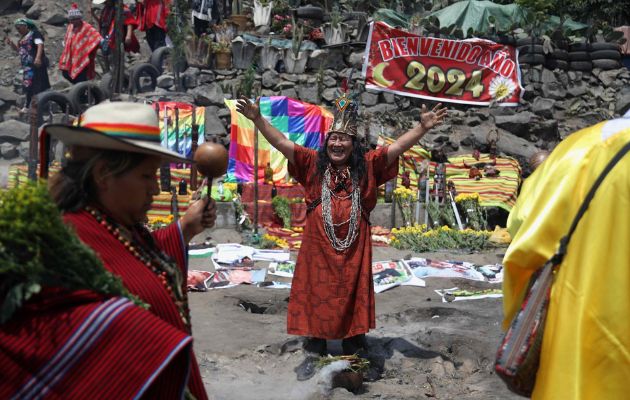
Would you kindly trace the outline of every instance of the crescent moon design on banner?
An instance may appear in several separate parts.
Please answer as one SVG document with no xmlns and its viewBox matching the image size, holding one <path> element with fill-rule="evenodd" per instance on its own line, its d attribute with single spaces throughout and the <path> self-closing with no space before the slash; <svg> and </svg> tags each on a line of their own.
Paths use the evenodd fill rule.
<svg viewBox="0 0 630 400">
<path fill-rule="evenodd" d="M 384 62 L 377 64 L 372 70 L 372 74 L 374 82 L 378 84 L 379 86 L 386 87 L 386 88 L 391 86 L 395 83 L 394 82 L 386 79 L 383 75 L 383 73 L 384 69 L 390 64 L 388 62 Z"/>
</svg>

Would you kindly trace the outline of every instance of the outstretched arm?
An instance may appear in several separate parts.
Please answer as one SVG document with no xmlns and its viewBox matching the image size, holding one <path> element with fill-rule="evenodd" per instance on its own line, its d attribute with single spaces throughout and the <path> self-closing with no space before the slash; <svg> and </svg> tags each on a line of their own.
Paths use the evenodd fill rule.
<svg viewBox="0 0 630 400">
<path fill-rule="evenodd" d="M 447 108 L 441 107 L 441 103 L 438 103 L 433 109 L 432 111 L 427 111 L 426 105 L 422 104 L 421 117 L 421 122 L 415 127 L 405 133 L 393 142 L 388 148 L 387 159 L 388 165 L 395 160 L 402 154 L 409 149 L 415 144 L 431 129 L 438 124 L 442 123 L 447 114 Z"/>
<path fill-rule="evenodd" d="M 260 98 L 257 99 L 256 103 L 252 103 L 250 100 L 243 96 L 237 102 L 236 109 L 239 112 L 249 119 L 253 121 L 255 125 L 258 129 L 271 145 L 283 154 L 287 158 L 290 163 L 294 163 L 294 143 L 285 136 L 285 135 L 272 125 L 261 115 L 259 105 Z"/>
</svg>

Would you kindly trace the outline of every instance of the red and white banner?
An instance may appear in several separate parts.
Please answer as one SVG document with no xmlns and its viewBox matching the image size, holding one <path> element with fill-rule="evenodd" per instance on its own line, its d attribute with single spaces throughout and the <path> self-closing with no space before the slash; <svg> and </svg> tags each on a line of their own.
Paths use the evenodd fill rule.
<svg viewBox="0 0 630 400">
<path fill-rule="evenodd" d="M 522 90 L 515 47 L 495 43 L 491 41 L 480 39 L 454 40 L 442 38 L 423 37 L 401 30 L 393 28 L 382 22 L 373 22 L 371 27 L 366 49 L 365 63 L 363 67 L 366 88 L 415 97 L 440 101 L 476 105 L 489 105 L 514 106 L 518 105 Z"/>
</svg>

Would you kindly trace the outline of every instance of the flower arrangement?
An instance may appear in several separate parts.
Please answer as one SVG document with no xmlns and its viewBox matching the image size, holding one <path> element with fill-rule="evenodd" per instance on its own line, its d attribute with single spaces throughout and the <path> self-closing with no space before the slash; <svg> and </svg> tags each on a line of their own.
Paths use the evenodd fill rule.
<svg viewBox="0 0 630 400">
<path fill-rule="evenodd" d="M 230 190 L 232 193 L 236 193 L 238 184 L 235 182 L 224 182 L 223 185 L 224 189 Z"/>
<path fill-rule="evenodd" d="M 290 247 L 287 241 L 281 238 L 274 235 L 267 234 L 263 234 L 261 238 L 260 245 L 261 248 L 270 249 L 277 248 L 286 249 Z"/>
<path fill-rule="evenodd" d="M 272 19 L 271 28 L 271 32 L 279 34 L 283 34 L 287 35 L 291 34 L 293 27 L 291 23 L 291 16 L 287 15 L 279 14 L 275 14 Z"/>
<path fill-rule="evenodd" d="M 471 250 L 479 250 L 485 247 L 492 232 L 486 231 L 478 231 L 470 229 L 465 229 L 461 231 L 445 226 L 427 231 L 427 226 L 416 224 L 412 226 L 392 229 L 390 239 L 390 245 L 395 248 L 420 252 L 425 252 L 446 249 L 464 248 Z"/>
<path fill-rule="evenodd" d="M 394 197 L 401 210 L 404 226 L 411 226 L 413 217 L 413 204 L 416 198 L 416 194 L 413 190 L 403 187 L 399 187 L 394 190 Z"/>
<path fill-rule="evenodd" d="M 289 199 L 283 196 L 277 196 L 272 199 L 272 207 L 276 215 L 281 219 L 283 223 L 283 227 L 287 229 L 291 227 L 291 221 L 292 217 L 291 212 L 290 203 Z"/>
<path fill-rule="evenodd" d="M 173 222 L 174 218 L 175 217 L 171 214 L 167 215 L 169 216 L 153 216 L 149 217 L 147 222 L 146 225 L 149 230 L 154 230 L 158 229 L 163 228 L 169 225 Z"/>
<path fill-rule="evenodd" d="M 467 194 L 463 193 L 456 196 L 455 201 L 463 211 L 466 218 L 466 226 L 474 230 L 482 230 L 487 228 L 487 224 L 485 214 L 479 203 L 480 197 L 478 193 L 471 193 Z"/>
</svg>

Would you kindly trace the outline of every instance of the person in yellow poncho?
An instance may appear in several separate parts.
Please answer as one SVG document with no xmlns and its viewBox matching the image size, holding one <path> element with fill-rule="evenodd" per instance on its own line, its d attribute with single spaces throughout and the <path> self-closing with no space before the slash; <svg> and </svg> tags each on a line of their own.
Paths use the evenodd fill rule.
<svg viewBox="0 0 630 400">
<path fill-rule="evenodd" d="M 627 399 L 630 381 L 630 245 L 630 154 L 622 158 L 605 179 L 575 231 L 553 285 L 541 352 L 541 360 L 532 399 Z M 607 163 L 630 139 L 630 113 L 623 118 L 604 122 L 576 132 L 559 144 L 549 157 L 525 182 L 517 202 L 508 219 L 508 229 L 513 238 L 504 258 L 504 330 L 520 308 L 531 274 L 553 255 L 562 236 L 566 235 L 582 201 Z"/>
</svg>

